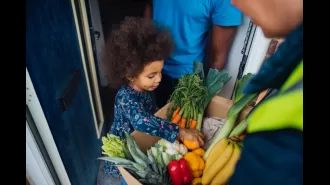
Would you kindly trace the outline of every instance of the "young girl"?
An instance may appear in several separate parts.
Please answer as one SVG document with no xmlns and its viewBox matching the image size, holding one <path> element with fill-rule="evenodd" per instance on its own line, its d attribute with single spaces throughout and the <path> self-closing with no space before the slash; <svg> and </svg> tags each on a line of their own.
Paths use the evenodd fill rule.
<svg viewBox="0 0 330 185">
<path fill-rule="evenodd" d="M 157 117 L 153 115 L 156 111 L 156 108 L 152 102 L 150 92 L 156 89 L 161 81 L 162 76 L 161 72 L 164 64 L 164 58 L 168 57 L 172 49 L 172 41 L 167 31 L 155 25 L 152 21 L 139 18 L 126 18 L 121 24 L 118 29 L 114 30 L 107 41 L 104 50 L 104 56 L 103 61 L 107 70 L 107 77 L 110 86 L 114 88 L 120 88 L 115 99 L 115 108 L 114 121 L 110 133 L 118 136 L 123 140 L 125 137 L 124 132 L 131 133 L 135 130 L 146 133 L 153 136 L 158 136 L 173 143 L 177 138 L 193 140 L 203 145 L 203 135 L 195 129 L 191 129 L 179 128 L 179 126 L 166 120 Z M 118 169 L 107 162 L 105 166 L 106 173 L 116 176 L 120 175 Z"/>
</svg>

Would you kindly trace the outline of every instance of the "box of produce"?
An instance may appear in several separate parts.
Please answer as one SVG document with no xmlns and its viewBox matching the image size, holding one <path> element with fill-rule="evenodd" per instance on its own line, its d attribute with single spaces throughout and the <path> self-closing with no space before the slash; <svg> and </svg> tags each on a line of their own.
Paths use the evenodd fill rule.
<svg viewBox="0 0 330 185">
<path fill-rule="evenodd" d="M 190 128 L 201 130 L 203 117 L 215 117 L 224 118 L 225 122 L 221 129 L 217 130 L 212 139 L 209 147 L 205 150 L 197 143 L 185 140 L 172 143 L 158 137 L 154 137 L 141 132 L 135 131 L 130 135 L 126 134 L 126 142 L 117 142 L 119 155 L 109 155 L 99 158 L 113 162 L 118 166 L 121 173 L 126 182 L 130 185 L 149 184 L 156 185 L 171 185 L 196 184 L 200 183 L 205 184 L 225 184 L 231 176 L 237 161 L 239 157 L 242 145 L 240 143 L 244 137 L 244 132 L 247 125 L 245 118 L 252 108 L 249 104 L 255 100 L 258 94 L 251 94 L 239 96 L 232 101 L 216 95 L 230 78 L 226 71 L 218 71 L 212 68 L 205 78 L 201 71 L 195 70 L 195 74 L 188 74 L 180 78 L 177 86 L 168 104 L 159 110 L 155 115 L 162 118 L 170 120 L 181 127 Z"/>
</svg>

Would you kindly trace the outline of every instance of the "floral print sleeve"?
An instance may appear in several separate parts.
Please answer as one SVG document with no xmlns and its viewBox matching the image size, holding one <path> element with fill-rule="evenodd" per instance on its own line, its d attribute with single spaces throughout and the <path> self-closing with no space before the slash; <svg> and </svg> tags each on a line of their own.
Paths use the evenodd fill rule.
<svg viewBox="0 0 330 185">
<path fill-rule="evenodd" d="M 130 120 L 131 125 L 133 126 L 135 130 L 146 133 L 153 136 L 157 136 L 162 138 L 165 139 L 170 142 L 174 142 L 177 138 L 178 137 L 179 129 L 178 125 L 177 125 L 166 120 L 155 116 L 152 114 L 147 110 L 145 110 L 144 106 L 140 102 L 132 100 L 128 100 L 127 102 L 121 102 L 122 109 L 125 113 L 126 117 Z"/>
</svg>

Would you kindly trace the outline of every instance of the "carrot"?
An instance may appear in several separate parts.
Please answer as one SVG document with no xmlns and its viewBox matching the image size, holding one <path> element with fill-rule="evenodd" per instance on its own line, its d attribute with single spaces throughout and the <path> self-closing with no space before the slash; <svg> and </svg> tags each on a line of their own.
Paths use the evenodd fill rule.
<svg viewBox="0 0 330 185">
<path fill-rule="evenodd" d="M 191 124 L 189 128 L 196 128 L 197 125 L 197 121 L 196 120 L 192 120 Z"/>
<path fill-rule="evenodd" d="M 173 123 L 178 124 L 180 122 L 181 118 L 182 117 L 178 114 L 170 121 Z"/>
<path fill-rule="evenodd" d="M 184 105 L 180 110 L 171 121 L 172 122 L 176 124 L 180 124 L 179 123 L 182 117 L 183 112 L 186 108 L 185 107 L 187 106 Z"/>
<path fill-rule="evenodd" d="M 186 124 L 186 118 L 182 118 L 180 122 L 180 126 L 181 128 L 185 128 Z"/>
<path fill-rule="evenodd" d="M 191 124 L 192 124 L 192 120 L 194 119 L 190 118 L 186 125 L 186 128 L 190 128 Z"/>
<path fill-rule="evenodd" d="M 191 110 L 193 110 L 193 108 L 192 107 L 188 107 L 187 109 L 187 113 L 185 119 L 186 117 L 186 121 L 185 128 L 189 128 L 190 124 L 191 114 Z"/>
<path fill-rule="evenodd" d="M 185 109 L 183 114 L 182 117 L 180 124 L 180 125 L 182 128 L 186 128 L 186 124 L 188 119 L 187 118 L 189 115 L 189 104 L 185 104 Z"/>
<path fill-rule="evenodd" d="M 179 112 L 181 108 L 179 107 L 181 106 L 178 106 L 173 113 L 172 118 L 173 119 Z"/>
</svg>

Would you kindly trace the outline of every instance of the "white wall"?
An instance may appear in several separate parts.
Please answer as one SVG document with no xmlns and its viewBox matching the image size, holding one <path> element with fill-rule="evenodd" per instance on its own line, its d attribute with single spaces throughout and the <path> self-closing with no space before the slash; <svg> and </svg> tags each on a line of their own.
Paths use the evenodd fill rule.
<svg viewBox="0 0 330 185">
<path fill-rule="evenodd" d="M 269 44 L 271 40 L 265 37 L 260 27 L 257 27 L 256 30 L 253 42 L 251 46 L 251 48 L 246 64 L 243 75 L 247 74 L 248 73 L 256 74 L 259 70 L 265 58 Z"/>
<path fill-rule="evenodd" d="M 228 99 L 230 99 L 233 90 L 235 85 L 236 78 L 238 74 L 238 72 L 239 66 L 243 56 L 241 52 L 242 48 L 243 48 L 244 42 L 248 28 L 250 20 L 250 18 L 246 16 L 244 16 L 242 25 L 239 27 L 235 38 L 233 42 L 232 47 L 230 51 L 227 63 L 225 69 L 229 71 L 229 73 L 232 77 L 230 81 L 226 84 L 220 92 L 219 95 Z"/>
</svg>

